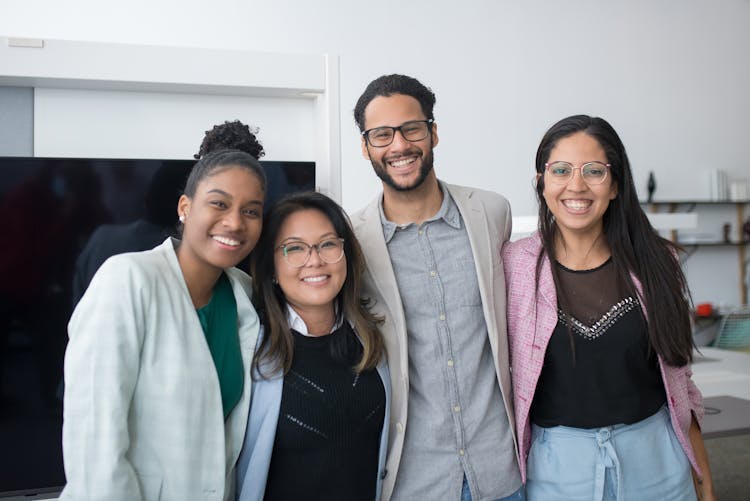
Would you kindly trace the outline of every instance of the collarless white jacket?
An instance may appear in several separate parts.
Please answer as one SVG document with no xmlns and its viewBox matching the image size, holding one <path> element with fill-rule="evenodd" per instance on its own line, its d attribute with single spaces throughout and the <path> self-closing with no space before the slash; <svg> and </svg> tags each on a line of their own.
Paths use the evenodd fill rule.
<svg viewBox="0 0 750 501">
<path fill-rule="evenodd" d="M 61 495 L 62 500 L 150 501 L 155 500 L 225 500 L 233 496 L 234 467 L 240 451 L 247 421 L 251 387 L 249 372 L 259 327 L 258 318 L 250 301 L 250 278 L 238 269 L 225 269 L 233 288 L 238 310 L 239 341 L 245 370 L 245 381 L 241 399 L 225 422 L 216 369 L 176 257 L 175 248 L 179 242 L 169 239 L 150 251 L 113 256 L 102 265 L 72 316 L 69 326 L 69 342 L 65 359 L 65 382 L 63 448 L 67 484 Z"/>
</svg>

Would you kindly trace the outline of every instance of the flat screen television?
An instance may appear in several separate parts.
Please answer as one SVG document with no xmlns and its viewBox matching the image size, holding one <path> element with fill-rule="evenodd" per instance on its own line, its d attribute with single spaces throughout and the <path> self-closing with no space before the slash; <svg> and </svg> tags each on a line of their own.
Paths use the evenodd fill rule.
<svg viewBox="0 0 750 501">
<path fill-rule="evenodd" d="M 176 203 L 195 160 L 102 159 L 19 157 L 0 157 L 0 217 L 5 232 L 0 249 L 0 497 L 33 495 L 59 492 L 65 482 L 61 447 L 63 376 L 62 369 L 67 337 L 66 326 L 73 309 L 99 265 L 111 254 L 152 248 L 174 233 L 176 226 Z M 285 193 L 315 189 L 315 162 L 290 162 L 262 161 L 268 180 L 267 206 Z"/>
</svg>

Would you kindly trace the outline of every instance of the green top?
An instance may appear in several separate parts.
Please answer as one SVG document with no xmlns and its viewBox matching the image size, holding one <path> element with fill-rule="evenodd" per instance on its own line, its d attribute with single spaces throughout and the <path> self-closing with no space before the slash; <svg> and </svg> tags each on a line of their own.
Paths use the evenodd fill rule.
<svg viewBox="0 0 750 501">
<path fill-rule="evenodd" d="M 213 296 L 207 305 L 196 310 L 212 357 L 216 368 L 219 381 L 225 421 L 242 396 L 244 380 L 244 370 L 239 341 L 237 308 L 232 286 L 226 274 L 222 273 L 214 288 Z"/>
</svg>

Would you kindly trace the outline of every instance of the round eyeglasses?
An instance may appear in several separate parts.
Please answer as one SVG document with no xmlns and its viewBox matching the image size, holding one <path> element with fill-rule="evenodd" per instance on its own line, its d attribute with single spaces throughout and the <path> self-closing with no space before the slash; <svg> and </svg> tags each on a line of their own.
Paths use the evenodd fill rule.
<svg viewBox="0 0 750 501">
<path fill-rule="evenodd" d="M 404 139 L 410 142 L 416 142 L 425 139 L 429 134 L 430 130 L 430 126 L 434 121 L 432 118 L 425 120 L 420 120 L 408 121 L 397 127 L 383 126 L 366 130 L 361 133 L 366 140 L 368 144 L 374 147 L 384 147 L 388 146 L 393 142 L 396 131 L 400 131 Z"/>
<path fill-rule="evenodd" d="M 567 184 L 573 177 L 574 170 L 579 168 L 582 179 L 589 185 L 597 185 L 602 183 L 606 180 L 610 164 L 597 161 L 593 161 L 585 163 L 579 167 L 575 166 L 568 162 L 562 161 L 554 161 L 556 162 L 545 163 L 546 171 L 549 175 L 549 179 L 556 184 Z"/>
<path fill-rule="evenodd" d="M 328 264 L 334 264 L 340 261 L 344 255 L 344 238 L 330 238 L 313 245 L 300 241 L 294 241 L 279 245 L 276 249 L 282 250 L 283 255 L 287 263 L 294 268 L 299 268 L 305 266 L 309 260 L 313 247 L 322 261 Z"/>
</svg>

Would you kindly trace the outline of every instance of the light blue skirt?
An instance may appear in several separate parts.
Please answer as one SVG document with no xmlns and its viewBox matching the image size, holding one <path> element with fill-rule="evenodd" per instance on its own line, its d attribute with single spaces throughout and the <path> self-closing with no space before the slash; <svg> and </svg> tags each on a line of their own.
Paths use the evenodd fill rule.
<svg viewBox="0 0 750 501">
<path fill-rule="evenodd" d="M 532 441 L 527 464 L 527 501 L 565 500 L 570 501 L 696 501 L 696 495 L 692 479 L 690 463 L 674 433 L 666 406 L 655 414 L 637 423 L 593 429 L 583 429 L 560 426 L 545 429 L 532 424 Z"/>
</svg>

